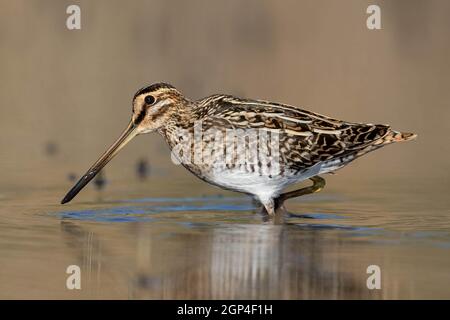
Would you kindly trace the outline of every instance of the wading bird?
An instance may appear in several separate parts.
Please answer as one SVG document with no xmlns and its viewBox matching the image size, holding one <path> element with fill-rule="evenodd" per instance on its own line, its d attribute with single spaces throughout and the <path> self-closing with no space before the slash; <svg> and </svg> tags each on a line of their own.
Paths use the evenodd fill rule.
<svg viewBox="0 0 450 320">
<path fill-rule="evenodd" d="M 277 137 L 277 145 L 270 145 L 265 139 L 256 139 L 250 147 L 266 150 L 267 157 L 250 163 L 233 161 L 219 166 L 212 156 L 203 161 L 181 161 L 184 167 L 202 180 L 225 189 L 249 194 L 261 203 L 266 213 L 275 215 L 287 199 L 320 191 L 325 185 L 325 180 L 319 175 L 336 171 L 362 155 L 394 142 L 411 140 L 417 136 L 412 133 L 405 133 L 393 130 L 387 125 L 380 125 L 355 123 L 334 119 L 289 105 L 259 100 L 242 99 L 229 95 L 216 94 L 197 101 L 192 101 L 183 96 L 174 86 L 163 83 L 157 83 L 141 89 L 134 95 L 132 102 L 132 118 L 128 126 L 118 139 L 93 165 L 60 202 L 64 204 L 74 198 L 80 191 L 127 143 L 137 135 L 157 131 L 167 142 L 171 150 L 181 143 L 186 144 L 187 135 L 195 131 L 196 123 L 201 122 L 203 133 L 213 128 L 216 133 L 228 130 L 258 130 Z M 217 144 L 217 135 L 203 134 L 200 143 L 188 142 L 190 152 L 193 157 L 197 154 L 214 152 L 210 144 Z M 312 180 L 313 185 L 293 191 L 282 193 L 288 186 L 308 179 Z M 276 155 L 277 172 L 274 174 L 272 169 Z M 226 141 L 225 151 L 231 152 L 230 142 Z M 235 151 L 231 159 L 238 157 Z"/>
</svg>

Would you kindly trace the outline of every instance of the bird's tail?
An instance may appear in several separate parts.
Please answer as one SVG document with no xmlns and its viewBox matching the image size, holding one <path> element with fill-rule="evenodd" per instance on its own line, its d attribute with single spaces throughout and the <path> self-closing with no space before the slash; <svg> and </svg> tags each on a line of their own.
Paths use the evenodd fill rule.
<svg viewBox="0 0 450 320">
<path fill-rule="evenodd" d="M 364 154 L 377 149 L 391 143 L 407 141 L 415 139 L 417 136 L 417 134 L 411 133 L 401 132 L 390 129 L 388 129 L 388 131 L 385 135 L 378 139 L 374 141 L 370 144 L 364 148 L 360 150 L 357 154 L 357 156 L 360 156 Z"/>
<path fill-rule="evenodd" d="M 412 140 L 416 138 L 418 134 L 413 133 L 401 132 L 393 130 L 389 130 L 391 131 L 383 137 L 382 140 L 382 144 L 389 144 L 395 142 L 400 142 Z"/>
</svg>

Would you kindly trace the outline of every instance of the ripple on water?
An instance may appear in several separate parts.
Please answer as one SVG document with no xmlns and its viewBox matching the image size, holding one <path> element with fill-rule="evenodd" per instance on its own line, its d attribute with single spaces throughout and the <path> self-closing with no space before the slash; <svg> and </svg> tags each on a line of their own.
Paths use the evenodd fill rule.
<svg viewBox="0 0 450 320">
<path fill-rule="evenodd" d="M 58 216 L 64 219 L 104 222 L 140 222 L 173 221 L 186 228 L 192 228 L 203 227 L 220 222 L 239 223 L 245 222 L 254 223 L 262 220 L 260 216 L 254 214 L 256 208 L 249 198 L 239 197 L 210 196 L 209 197 L 169 198 L 145 198 L 125 200 L 120 202 L 128 205 L 103 208 L 59 212 Z M 346 217 L 335 213 L 309 212 L 304 214 L 289 213 L 286 218 L 285 224 L 294 225 L 303 229 L 317 229 L 342 230 L 363 232 L 371 229 L 369 228 L 356 227 L 325 222 L 343 219 Z M 178 214 L 182 212 L 190 214 L 189 220 Z M 308 223 L 314 220 L 322 222 L 318 224 Z M 209 213 L 207 215 L 198 216 L 203 213 Z"/>
<path fill-rule="evenodd" d="M 122 222 L 153 221 L 160 220 L 157 215 L 161 213 L 186 212 L 215 212 L 219 211 L 235 212 L 250 211 L 255 208 L 247 198 L 237 197 L 227 197 L 214 196 L 210 197 L 186 198 L 148 198 L 124 200 L 120 203 L 128 203 L 131 205 L 94 209 L 90 209 L 71 211 L 67 211 L 56 213 L 59 217 L 67 219 L 101 221 L 102 222 Z M 153 203 L 158 205 L 151 205 Z"/>
<path fill-rule="evenodd" d="M 123 205 L 117 206 L 58 212 L 54 214 L 64 219 L 80 220 L 87 221 L 120 223 L 129 222 L 152 222 L 161 221 L 166 222 L 170 221 L 186 228 L 206 227 L 220 223 L 248 223 L 252 224 L 261 222 L 260 216 L 254 214 L 256 208 L 249 198 L 241 197 L 206 196 L 204 197 L 169 198 L 149 198 L 131 199 L 120 201 Z M 416 230 L 408 232 L 391 230 L 386 223 L 374 223 L 370 220 L 373 215 L 370 208 L 361 207 L 357 209 L 340 209 L 340 214 L 327 209 L 319 212 L 289 213 L 284 221 L 286 225 L 290 225 L 305 231 L 334 231 L 345 232 L 346 236 L 353 237 L 370 237 L 375 242 L 389 244 L 393 242 L 412 242 L 420 239 L 430 241 L 442 248 L 450 248 L 449 236 L 448 232 L 420 231 Z M 189 214 L 189 219 L 179 213 Z M 394 225 L 402 222 L 396 221 Z M 362 221 L 366 222 L 361 226 Z"/>
</svg>

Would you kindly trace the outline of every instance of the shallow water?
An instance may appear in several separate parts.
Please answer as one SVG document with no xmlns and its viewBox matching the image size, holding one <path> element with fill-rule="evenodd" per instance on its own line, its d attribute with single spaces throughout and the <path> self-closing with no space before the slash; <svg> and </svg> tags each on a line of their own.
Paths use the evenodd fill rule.
<svg viewBox="0 0 450 320">
<path fill-rule="evenodd" d="M 120 299 L 167 298 L 277 299 L 342 298 L 358 299 L 431 298 L 450 298 L 450 233 L 448 202 L 423 185 L 415 187 L 411 184 L 366 184 L 361 181 L 359 187 L 332 186 L 321 193 L 293 200 L 287 203 L 289 213 L 279 225 L 264 219 L 249 198 L 205 186 L 201 191 L 194 189 L 187 191 L 182 180 L 177 188 L 161 178 L 153 177 L 146 182 L 130 182 L 131 187 L 125 192 L 120 182 L 112 183 L 100 193 L 91 186 L 69 205 L 58 205 L 55 197 L 61 195 L 70 184 L 52 189 L 18 190 L 3 194 L 0 201 L 1 298 L 116 298 Z M 66 267 L 77 264 L 81 269 L 81 290 L 67 290 L 66 285 Z M 366 283 L 368 276 L 366 269 L 371 264 L 381 268 L 381 290 L 368 290 Z"/>
</svg>

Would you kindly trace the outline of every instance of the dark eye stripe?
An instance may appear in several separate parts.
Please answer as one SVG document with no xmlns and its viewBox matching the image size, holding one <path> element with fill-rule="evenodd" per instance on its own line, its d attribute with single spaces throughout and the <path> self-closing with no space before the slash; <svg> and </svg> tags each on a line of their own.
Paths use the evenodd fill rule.
<svg viewBox="0 0 450 320">
<path fill-rule="evenodd" d="M 145 118 L 146 112 L 146 108 L 143 108 L 136 118 L 135 123 L 136 125 L 140 123 Z"/>
</svg>

